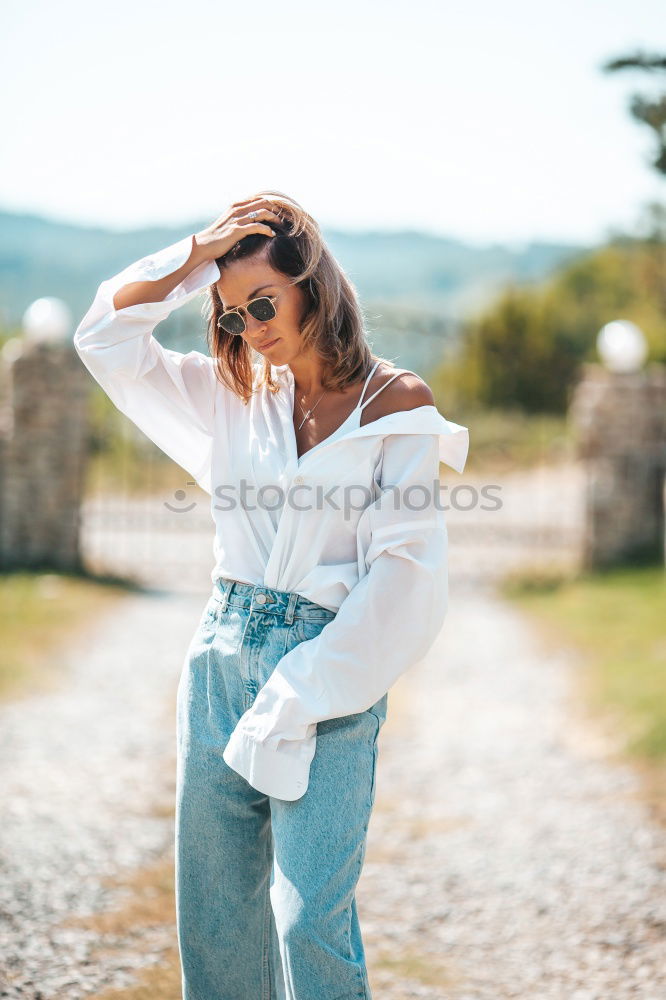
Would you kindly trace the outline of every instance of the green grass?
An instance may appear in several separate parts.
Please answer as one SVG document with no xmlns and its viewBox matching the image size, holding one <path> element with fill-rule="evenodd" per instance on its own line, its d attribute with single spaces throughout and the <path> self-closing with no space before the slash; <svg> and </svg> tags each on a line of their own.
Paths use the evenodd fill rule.
<svg viewBox="0 0 666 1000">
<path fill-rule="evenodd" d="M 469 428 L 470 446 L 465 471 L 513 471 L 518 468 L 527 468 L 544 463 L 555 463 L 574 458 L 575 445 L 572 427 L 565 416 L 541 414 L 525 414 L 517 410 L 448 411 L 444 403 L 440 409 L 444 416 Z"/>
<path fill-rule="evenodd" d="M 512 574 L 505 578 L 502 589 L 504 594 L 516 602 L 539 623 L 545 636 L 554 643 L 567 643 L 582 654 L 579 692 L 595 715 L 613 726 L 621 747 L 621 753 L 643 768 L 650 787 L 657 792 L 656 809 L 666 817 L 666 708 L 666 573 L 660 565 L 622 568 L 562 577 L 547 570 Z"/>
<path fill-rule="evenodd" d="M 98 614 L 107 610 L 113 602 L 125 595 L 132 586 L 111 578 L 92 578 L 85 575 L 35 571 L 0 572 L 0 699 L 9 699 L 57 687 L 67 675 L 66 644 L 73 634 L 85 629 Z"/>
</svg>

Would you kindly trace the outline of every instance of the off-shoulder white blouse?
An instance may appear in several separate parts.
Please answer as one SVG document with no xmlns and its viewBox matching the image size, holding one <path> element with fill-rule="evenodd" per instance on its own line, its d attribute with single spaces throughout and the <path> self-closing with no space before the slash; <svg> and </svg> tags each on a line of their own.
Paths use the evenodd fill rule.
<svg viewBox="0 0 666 1000">
<path fill-rule="evenodd" d="M 240 719 L 223 754 L 225 761 L 261 792 L 288 800 L 304 795 L 316 746 L 316 722 L 366 710 L 391 687 L 400 675 L 426 655 L 443 624 L 448 606 L 447 530 L 439 484 L 440 461 L 462 473 L 469 448 L 468 428 L 446 419 L 432 404 L 393 413 L 332 435 L 298 458 L 294 424 L 294 381 L 289 365 L 271 366 L 282 387 L 275 395 L 261 385 L 246 405 L 216 378 L 211 357 L 196 350 L 183 354 L 161 346 L 152 333 L 160 321 L 218 280 L 221 271 L 213 260 L 198 265 L 164 300 L 114 309 L 113 294 L 128 282 L 158 279 L 180 268 L 191 255 L 192 235 L 136 262 L 100 284 L 92 304 L 74 332 L 74 345 L 82 361 L 116 406 L 210 495 L 214 526 L 212 580 L 222 577 L 299 594 L 338 613 L 315 638 L 302 642 L 283 656 L 251 706 Z M 257 383 L 263 360 L 255 362 Z"/>
</svg>

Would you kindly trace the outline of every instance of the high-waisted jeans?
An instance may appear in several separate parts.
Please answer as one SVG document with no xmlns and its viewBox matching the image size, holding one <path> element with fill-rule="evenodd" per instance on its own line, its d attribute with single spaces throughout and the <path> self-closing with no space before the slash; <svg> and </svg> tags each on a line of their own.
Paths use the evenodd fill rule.
<svg viewBox="0 0 666 1000">
<path fill-rule="evenodd" d="M 305 794 L 292 802 L 258 792 L 223 760 L 222 753 L 235 726 L 283 655 L 300 642 L 315 636 L 336 614 L 297 594 L 220 578 L 214 588 L 186 654 L 177 694 L 177 775 L 175 840 L 176 912 L 184 1000 L 367 1000 L 371 997 L 355 895 L 365 855 L 367 829 L 374 801 L 379 731 L 386 718 L 388 692 L 366 711 L 318 722 L 316 749 Z M 362 666 L 362 639 L 359 635 L 359 670 Z"/>
</svg>

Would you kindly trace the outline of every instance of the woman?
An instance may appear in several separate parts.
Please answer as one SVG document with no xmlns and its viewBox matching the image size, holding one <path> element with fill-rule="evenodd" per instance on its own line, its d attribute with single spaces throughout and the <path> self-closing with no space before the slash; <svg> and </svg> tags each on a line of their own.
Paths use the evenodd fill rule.
<svg viewBox="0 0 666 1000">
<path fill-rule="evenodd" d="M 288 196 L 270 190 L 234 204 L 213 225 L 137 262 L 102 284 L 73 341 L 84 364 L 118 407 L 210 495 L 215 532 L 212 593 L 185 656 L 177 696 L 176 896 L 184 1000 L 338 1000 L 371 997 L 355 897 L 375 793 L 378 733 L 386 718 L 388 689 L 404 671 L 424 656 L 443 624 L 447 606 L 447 531 L 438 487 L 440 460 L 462 473 L 468 449 L 468 429 L 445 419 L 436 409 L 431 391 L 421 378 L 371 354 L 356 291 L 324 243 L 316 221 Z M 166 350 L 152 335 L 157 322 L 204 290 L 207 294 L 208 354 Z"/>
</svg>

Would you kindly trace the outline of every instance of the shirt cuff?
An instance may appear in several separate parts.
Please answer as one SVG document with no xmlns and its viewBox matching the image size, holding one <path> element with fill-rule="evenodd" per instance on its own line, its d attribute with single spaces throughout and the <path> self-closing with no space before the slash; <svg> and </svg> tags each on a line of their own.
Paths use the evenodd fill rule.
<svg viewBox="0 0 666 1000">
<path fill-rule="evenodd" d="M 178 306 L 183 304 L 204 288 L 216 282 L 220 276 L 219 267 L 214 259 L 206 260 L 197 265 L 165 298 L 157 301 L 140 303 L 116 310 L 113 304 L 114 293 L 127 284 L 140 281 L 158 280 L 178 270 L 189 258 L 192 251 L 192 234 L 175 243 L 137 261 L 100 285 L 101 296 L 106 303 L 111 317 L 119 315 L 152 320 L 164 318 Z"/>
<path fill-rule="evenodd" d="M 312 747 L 309 759 L 286 754 L 257 741 L 241 729 L 237 728 L 232 734 L 223 752 L 223 759 L 230 767 L 247 780 L 249 784 L 257 790 L 276 798 L 292 801 L 304 796 L 308 786 L 311 760 L 314 755 L 316 737 L 312 738 Z"/>
</svg>

